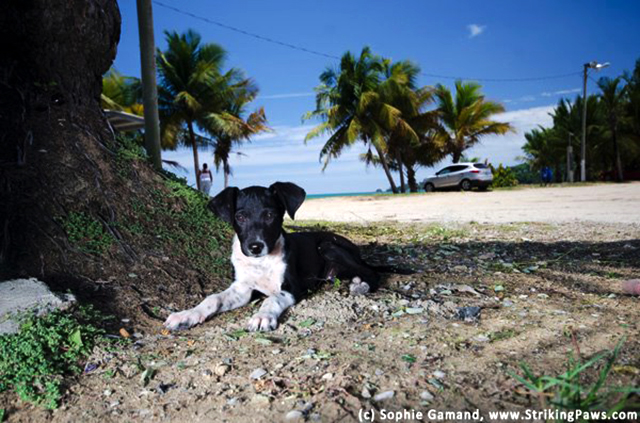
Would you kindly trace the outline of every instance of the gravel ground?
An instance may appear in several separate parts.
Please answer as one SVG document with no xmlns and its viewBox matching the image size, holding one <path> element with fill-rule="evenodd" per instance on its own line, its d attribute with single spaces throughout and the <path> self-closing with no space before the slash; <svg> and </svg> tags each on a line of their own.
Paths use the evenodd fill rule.
<svg viewBox="0 0 640 423">
<path fill-rule="evenodd" d="M 566 370 L 567 355 L 578 347 L 582 360 L 614 347 L 622 338 L 627 337 L 607 386 L 640 386 L 640 310 L 637 297 L 621 292 L 622 281 L 638 277 L 640 269 L 640 229 L 639 225 L 578 222 L 567 223 L 451 224 L 381 223 L 369 225 L 299 222 L 290 230 L 331 229 L 352 239 L 361 246 L 368 261 L 410 267 L 417 272 L 411 275 L 389 275 L 381 290 L 368 296 L 350 296 L 344 283 L 330 284 L 285 313 L 277 330 L 266 334 L 247 333 L 243 328 L 258 304 L 217 316 L 189 331 L 170 333 L 163 331 L 159 320 L 156 327 L 135 327 L 123 321 L 122 326 L 133 335 L 126 347 L 97 348 L 89 360 L 95 370 L 71 380 L 63 406 L 52 413 L 20 402 L 12 393 L 0 393 L 0 407 L 6 410 L 8 422 L 110 422 L 143 421 L 189 422 L 357 421 L 361 410 L 423 411 L 476 410 L 489 422 L 488 411 L 535 409 L 540 401 L 508 373 L 521 373 L 518 364 L 525 361 L 536 374 L 557 375 Z M 460 319 L 461 307 L 469 315 L 480 310 L 479 319 Z"/>
<path fill-rule="evenodd" d="M 570 186 L 543 188 L 539 187 L 526 187 L 508 190 L 500 190 L 485 192 L 442 192 L 396 196 L 386 195 L 362 197 L 337 197 L 308 200 L 297 213 L 297 218 L 341 222 L 354 222 L 359 223 L 381 221 L 414 222 L 464 222 L 497 223 L 522 222 L 548 222 L 557 223 L 579 221 L 615 223 L 640 223 L 640 182 L 620 184 L 600 184 L 584 186 Z"/>
</svg>

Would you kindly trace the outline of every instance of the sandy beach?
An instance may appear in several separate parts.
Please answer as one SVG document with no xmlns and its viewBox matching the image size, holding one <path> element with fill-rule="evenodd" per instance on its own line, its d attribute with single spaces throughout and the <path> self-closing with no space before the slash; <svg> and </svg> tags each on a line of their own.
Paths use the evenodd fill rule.
<svg viewBox="0 0 640 423">
<path fill-rule="evenodd" d="M 640 223 L 640 182 L 621 184 L 602 184 L 583 186 L 518 188 L 510 190 L 499 190 L 487 192 L 440 192 L 428 194 L 363 196 L 355 197 L 336 197 L 307 200 L 296 215 L 296 219 L 363 223 L 377 221 L 418 222 L 474 222 L 485 223 L 536 222 L 559 223 L 577 221 L 585 221 L 609 223 Z"/>
</svg>

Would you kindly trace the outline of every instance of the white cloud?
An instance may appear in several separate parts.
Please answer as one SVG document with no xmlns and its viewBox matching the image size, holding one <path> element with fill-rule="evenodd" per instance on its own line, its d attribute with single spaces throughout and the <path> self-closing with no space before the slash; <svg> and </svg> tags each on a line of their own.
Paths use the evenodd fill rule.
<svg viewBox="0 0 640 423">
<path fill-rule="evenodd" d="M 471 24 L 466 27 L 469 31 L 469 38 L 473 38 L 481 34 L 485 31 L 486 27 L 487 26 L 483 26 L 476 24 Z"/>
<path fill-rule="evenodd" d="M 252 142 L 234 149 L 245 155 L 232 154 L 230 161 L 234 174 L 231 179 L 231 184 L 242 188 L 253 185 L 268 185 L 276 181 L 292 181 L 304 187 L 309 194 L 326 193 L 371 192 L 379 188 L 386 189 L 389 183 L 381 169 L 371 167 L 367 168 L 359 159 L 360 154 L 366 152 L 365 146 L 360 142 L 345 150 L 339 158 L 332 160 L 325 172 L 322 172 L 322 165 L 319 161 L 319 152 L 327 137 L 319 137 L 310 141 L 305 145 L 304 138 L 314 125 L 301 125 L 297 126 L 276 126 L 273 132 L 256 136 Z M 525 141 L 524 133 L 540 125 L 549 126 L 553 123 L 549 113 L 553 111 L 554 106 L 543 106 L 507 112 L 494 116 L 495 120 L 512 123 L 516 132 L 501 136 L 488 136 L 482 139 L 481 144 L 467 151 L 466 155 L 472 157 L 488 158 L 491 163 L 498 164 L 512 165 L 517 163 L 516 157 L 523 155 L 521 148 Z M 195 183 L 192 151 L 186 147 L 173 152 L 163 152 L 163 158 L 177 161 L 189 170 L 185 173 L 176 171 L 181 176 L 186 176 L 192 185 Z M 216 174 L 212 194 L 222 189 L 223 174 Z M 200 162 L 212 163 L 211 152 L 202 150 L 200 154 Z M 419 169 L 417 177 L 419 181 L 431 173 L 433 169 Z M 399 178 L 394 174 L 397 183 Z"/>
<path fill-rule="evenodd" d="M 549 97 L 561 95 L 565 95 L 569 94 L 578 93 L 582 91 L 580 88 L 573 88 L 575 89 L 558 90 L 560 91 L 550 92 L 545 92 L 541 93 L 541 96 L 545 97 Z"/>
<path fill-rule="evenodd" d="M 302 92 L 298 93 L 288 93 L 280 94 L 266 95 L 262 95 L 257 98 L 258 100 L 269 99 L 281 99 L 292 98 L 307 97 L 311 97 L 315 96 L 315 92 Z"/>
<path fill-rule="evenodd" d="M 501 163 L 505 165 L 511 165 L 518 164 L 516 157 L 523 155 L 522 148 L 525 142 L 524 134 L 540 125 L 547 127 L 552 126 L 552 118 L 549 114 L 553 112 L 555 106 L 551 105 L 506 112 L 493 117 L 495 120 L 509 123 L 514 127 L 515 132 L 504 135 L 493 135 L 482 138 L 481 143 L 466 152 L 465 155 L 472 157 L 480 157 L 483 161 L 486 157 L 492 164 L 497 165 Z"/>
<path fill-rule="evenodd" d="M 516 101 L 523 102 L 531 102 L 536 100 L 536 97 L 531 95 L 528 95 L 521 97 Z"/>
</svg>

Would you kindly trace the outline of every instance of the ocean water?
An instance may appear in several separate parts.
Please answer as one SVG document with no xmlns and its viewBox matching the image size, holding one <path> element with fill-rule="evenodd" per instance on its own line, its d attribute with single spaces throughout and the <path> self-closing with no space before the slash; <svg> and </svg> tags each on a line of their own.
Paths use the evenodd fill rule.
<svg viewBox="0 0 640 423">
<path fill-rule="evenodd" d="M 307 195 L 307 199 L 312 199 L 332 197 L 342 197 L 361 196 L 365 196 L 385 194 L 384 192 L 357 192 L 355 193 L 338 193 L 316 194 L 311 194 Z"/>
</svg>

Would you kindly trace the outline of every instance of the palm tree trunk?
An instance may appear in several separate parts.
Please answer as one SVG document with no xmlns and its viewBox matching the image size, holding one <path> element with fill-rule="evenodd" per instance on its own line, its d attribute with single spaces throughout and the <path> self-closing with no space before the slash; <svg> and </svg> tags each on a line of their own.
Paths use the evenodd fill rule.
<svg viewBox="0 0 640 423">
<path fill-rule="evenodd" d="M 401 185 L 400 191 L 405 194 L 406 190 L 403 166 L 402 157 L 401 153 L 398 151 L 396 155 L 396 159 L 398 163 L 400 182 L 400 187 Z"/>
<path fill-rule="evenodd" d="M 373 143 L 377 153 L 380 159 L 380 163 L 382 164 L 384 171 L 388 179 L 393 193 L 396 194 L 398 191 L 392 176 L 387 162 L 383 152 L 379 146 L 375 143 Z"/>
<path fill-rule="evenodd" d="M 616 178 L 617 182 L 623 182 L 624 179 L 622 165 L 619 148 L 617 137 L 617 129 L 614 125 L 612 128 L 612 134 L 614 150 L 616 170 Z"/>
<path fill-rule="evenodd" d="M 454 140 L 453 145 L 452 155 L 453 163 L 455 164 L 459 162 L 462 156 L 463 149 L 458 146 L 457 140 Z"/>
<path fill-rule="evenodd" d="M 198 151 L 196 142 L 195 135 L 193 128 L 193 122 L 189 121 L 188 123 L 188 127 L 190 140 L 192 147 L 194 159 L 195 174 L 196 182 L 196 186 L 199 191 L 200 188 L 200 183 L 198 175 L 199 169 L 200 169 L 199 164 Z"/>
<path fill-rule="evenodd" d="M 418 185 L 415 176 L 415 171 L 411 165 L 407 164 L 406 166 L 407 170 L 407 177 L 408 181 L 409 189 L 412 193 L 418 192 Z"/>
<path fill-rule="evenodd" d="M 229 185 L 230 167 L 228 163 L 228 159 L 224 158 L 226 159 L 223 159 L 223 164 L 224 184 L 224 188 L 227 188 Z"/>
</svg>

